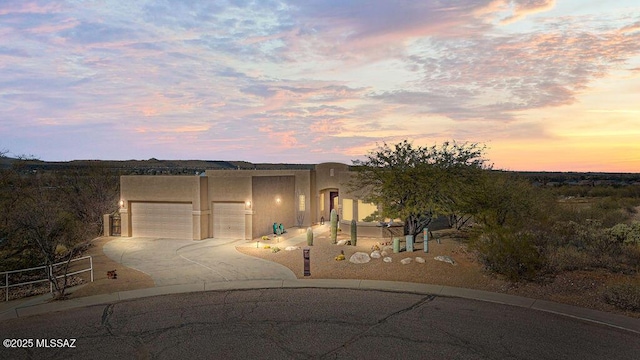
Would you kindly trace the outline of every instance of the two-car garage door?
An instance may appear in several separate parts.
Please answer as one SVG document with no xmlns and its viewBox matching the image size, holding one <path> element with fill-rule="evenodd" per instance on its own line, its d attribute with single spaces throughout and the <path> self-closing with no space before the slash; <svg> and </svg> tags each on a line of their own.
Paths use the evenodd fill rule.
<svg viewBox="0 0 640 360">
<path fill-rule="evenodd" d="M 183 239 L 193 239 L 193 211 L 191 203 L 166 203 L 144 202 L 132 202 L 131 207 L 131 221 L 132 237 L 149 237 Z M 244 203 L 213 203 L 213 237 L 221 238 L 245 239 L 245 214 Z"/>
<path fill-rule="evenodd" d="M 193 212 L 191 203 L 162 203 L 140 202 L 135 202 L 131 204 L 131 216 L 132 236 L 137 237 L 152 237 L 182 239 L 193 239 Z"/>
<path fill-rule="evenodd" d="M 213 202 L 213 238 L 222 238 L 245 239 L 245 212 L 244 203 L 219 203 Z"/>
</svg>

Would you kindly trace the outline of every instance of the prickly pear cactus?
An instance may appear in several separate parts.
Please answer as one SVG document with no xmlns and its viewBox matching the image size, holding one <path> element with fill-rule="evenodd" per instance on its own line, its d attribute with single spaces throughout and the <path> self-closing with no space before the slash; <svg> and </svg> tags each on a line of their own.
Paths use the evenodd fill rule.
<svg viewBox="0 0 640 360">
<path fill-rule="evenodd" d="M 335 209 L 331 210 L 330 222 L 331 238 L 332 244 L 336 244 L 337 242 L 337 213 Z"/>
<path fill-rule="evenodd" d="M 307 241 L 307 245 L 309 246 L 313 246 L 313 231 L 311 227 L 308 227 L 307 230 L 306 237 Z"/>
<path fill-rule="evenodd" d="M 355 219 L 351 221 L 350 236 L 351 234 L 351 245 L 356 246 L 357 238 L 357 224 L 355 220 Z"/>
</svg>

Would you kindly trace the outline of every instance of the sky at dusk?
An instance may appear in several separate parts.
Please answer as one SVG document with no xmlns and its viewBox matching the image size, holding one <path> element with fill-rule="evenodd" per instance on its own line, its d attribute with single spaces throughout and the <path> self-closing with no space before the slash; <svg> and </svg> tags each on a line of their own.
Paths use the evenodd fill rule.
<svg viewBox="0 0 640 360">
<path fill-rule="evenodd" d="M 253 162 L 316 163 L 330 161 L 350 163 L 386 141 L 389 145 L 408 139 L 415 145 L 434 145 L 448 140 L 483 143 L 494 168 L 509 170 L 640 172 L 640 2 L 636 0 L 421 0 L 311 0 L 297 1 L 259 0 L 199 1 L 195 0 L 109 1 L 73 0 L 64 1 L 0 0 L 0 150 L 8 150 L 10 155 L 31 155 L 46 161 L 150 159 L 243 160 Z"/>
</svg>

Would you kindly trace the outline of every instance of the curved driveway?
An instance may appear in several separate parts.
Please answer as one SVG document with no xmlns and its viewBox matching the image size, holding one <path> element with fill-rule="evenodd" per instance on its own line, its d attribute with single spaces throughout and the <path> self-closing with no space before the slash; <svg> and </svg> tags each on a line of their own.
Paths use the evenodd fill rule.
<svg viewBox="0 0 640 360">
<path fill-rule="evenodd" d="M 236 250 L 235 246 L 244 243 L 244 240 L 217 239 L 209 239 L 198 241 L 173 239 L 135 238 L 121 237 L 104 244 L 103 251 L 108 257 L 126 266 L 145 272 L 153 278 L 156 286 L 160 286 L 209 282 L 220 282 L 244 280 L 283 280 L 296 279 L 295 274 L 288 268 L 279 264 L 243 254 Z"/>
</svg>

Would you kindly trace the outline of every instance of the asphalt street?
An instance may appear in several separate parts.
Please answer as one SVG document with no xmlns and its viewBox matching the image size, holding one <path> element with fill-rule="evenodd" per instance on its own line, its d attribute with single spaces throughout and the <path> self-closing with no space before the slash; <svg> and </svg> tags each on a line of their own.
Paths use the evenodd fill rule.
<svg viewBox="0 0 640 360">
<path fill-rule="evenodd" d="M 73 348 L 46 347 L 0 348 L 0 359 L 185 359 L 459 359 L 637 359 L 640 352 L 640 337 L 637 333 L 541 311 L 474 300 L 430 295 L 371 290 L 302 288 L 298 289 L 259 289 L 199 292 L 148 297 L 0 321 L 0 333 L 4 339 L 50 339 L 73 340 Z M 52 343 L 65 345 L 64 340 Z"/>
</svg>

